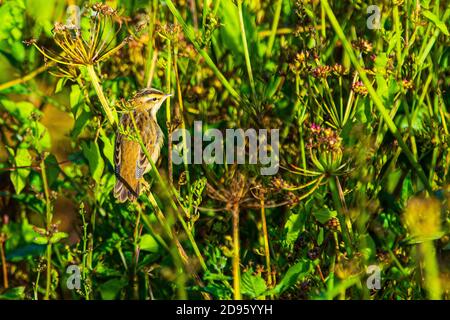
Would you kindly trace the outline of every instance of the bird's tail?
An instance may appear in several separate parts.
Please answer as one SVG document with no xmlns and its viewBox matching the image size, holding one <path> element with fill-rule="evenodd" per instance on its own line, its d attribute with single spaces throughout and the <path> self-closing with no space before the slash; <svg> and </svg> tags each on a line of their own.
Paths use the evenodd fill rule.
<svg viewBox="0 0 450 320">
<path fill-rule="evenodd" d="M 121 177 L 117 175 L 116 176 L 116 183 L 114 189 L 114 197 L 120 202 L 124 202 L 128 200 L 132 201 L 136 200 L 140 193 L 140 184 L 138 180 L 133 187 L 129 184 Z"/>
</svg>

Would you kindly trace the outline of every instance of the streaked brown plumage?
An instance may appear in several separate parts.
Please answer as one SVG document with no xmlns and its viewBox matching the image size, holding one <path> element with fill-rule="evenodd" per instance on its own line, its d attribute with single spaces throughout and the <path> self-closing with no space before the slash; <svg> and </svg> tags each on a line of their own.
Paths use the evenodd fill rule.
<svg viewBox="0 0 450 320">
<path fill-rule="evenodd" d="M 114 158 L 115 163 L 116 181 L 114 189 L 114 195 L 120 203 L 129 200 L 133 201 L 139 196 L 141 189 L 141 180 L 144 174 L 151 170 L 151 166 L 138 142 L 131 139 L 117 131 Z M 169 95 L 152 88 L 147 88 L 138 92 L 130 101 L 131 105 L 134 107 L 133 114 L 138 129 L 144 143 L 154 163 L 158 160 L 161 148 L 163 144 L 163 134 L 157 122 L 156 113 Z M 132 132 L 134 131 L 133 123 L 129 114 L 125 113 L 121 118 L 120 123 L 124 130 Z"/>
</svg>

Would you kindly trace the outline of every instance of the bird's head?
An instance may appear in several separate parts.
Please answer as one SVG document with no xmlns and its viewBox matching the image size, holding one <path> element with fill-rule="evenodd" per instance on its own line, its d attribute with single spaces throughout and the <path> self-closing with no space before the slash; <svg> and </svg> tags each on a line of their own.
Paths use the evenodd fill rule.
<svg viewBox="0 0 450 320">
<path fill-rule="evenodd" d="M 146 88 L 137 92 L 131 100 L 131 101 L 136 108 L 142 108 L 148 111 L 150 111 L 153 117 L 156 117 L 156 114 L 162 104 L 168 97 L 172 96 L 172 94 L 166 94 L 158 90 L 151 88 Z"/>
</svg>

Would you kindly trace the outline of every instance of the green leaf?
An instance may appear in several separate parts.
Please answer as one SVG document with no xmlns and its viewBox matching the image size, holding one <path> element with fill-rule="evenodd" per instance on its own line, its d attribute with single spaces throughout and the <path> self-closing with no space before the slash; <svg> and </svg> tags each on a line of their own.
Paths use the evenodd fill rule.
<svg viewBox="0 0 450 320">
<path fill-rule="evenodd" d="M 25 59 L 25 48 L 23 44 L 20 42 L 16 41 L 11 44 L 11 53 L 15 60 L 16 60 L 19 62 L 23 62 Z M 21 34 L 20 30 L 19 33 L 19 39 L 21 35 Z"/>
<path fill-rule="evenodd" d="M 367 261 L 370 261 L 371 259 L 375 259 L 376 255 L 376 245 L 374 241 L 370 235 L 368 234 L 364 234 L 366 235 L 361 235 L 359 241 L 360 239 L 361 247 L 362 247 L 361 252 Z"/>
<path fill-rule="evenodd" d="M 443 237 L 446 233 L 443 231 L 438 231 L 433 234 L 432 234 L 425 236 L 415 236 L 407 237 L 405 240 L 406 243 L 411 244 L 417 244 L 429 241 L 434 241 L 439 239 Z"/>
<path fill-rule="evenodd" d="M 87 142 L 83 141 L 81 144 L 83 154 L 88 161 L 91 175 L 94 180 L 98 183 L 100 182 L 104 168 L 104 161 L 101 156 L 99 148 L 97 144 L 93 141 Z"/>
<path fill-rule="evenodd" d="M 114 159 L 113 161 L 114 153 L 114 148 L 113 144 L 109 138 L 102 132 L 100 136 L 101 141 L 102 139 L 103 145 L 103 153 L 111 165 L 113 168 L 114 166 Z"/>
<path fill-rule="evenodd" d="M 443 33 L 447 36 L 449 36 L 450 35 L 445 23 L 439 19 L 440 18 L 430 11 L 426 10 L 425 10 L 421 13 L 434 24 L 436 25 L 436 27 L 440 29 L 442 33 Z"/>
<path fill-rule="evenodd" d="M 71 132 L 71 136 L 73 139 L 78 137 L 91 119 L 92 119 L 92 114 L 89 108 L 85 103 L 84 98 L 80 89 L 78 85 L 72 85 L 70 95 L 70 104 L 72 113 L 75 120 L 74 126 Z"/>
<path fill-rule="evenodd" d="M 240 33 L 239 17 L 237 7 L 232 0 L 223 0 L 220 4 L 220 8 L 218 14 L 220 18 L 223 22 L 223 26 L 219 29 L 220 39 L 218 43 L 226 49 L 230 49 L 238 60 L 242 60 L 243 54 L 243 50 L 242 41 Z"/>
<path fill-rule="evenodd" d="M 256 298 L 262 295 L 267 289 L 266 284 L 263 278 L 259 275 L 252 275 L 253 271 L 254 270 L 250 269 L 244 273 L 241 279 L 241 289 L 242 293 L 252 299 Z"/>
<path fill-rule="evenodd" d="M 296 282 L 301 280 L 305 278 L 306 276 L 310 274 L 313 269 L 312 263 L 308 260 L 303 260 L 292 266 L 288 270 L 283 278 L 276 287 L 269 291 L 269 294 L 279 295 L 289 288 L 293 286 Z"/>
<path fill-rule="evenodd" d="M 155 253 L 159 251 L 159 246 L 157 242 L 154 238 L 154 237 L 149 234 L 145 234 L 141 236 L 139 245 L 141 250 Z"/>
<path fill-rule="evenodd" d="M 40 235 L 36 236 L 33 240 L 33 243 L 39 245 L 44 245 L 48 243 L 48 241 L 47 237 L 46 237 L 42 235 Z"/>
<path fill-rule="evenodd" d="M 55 89 L 55 94 L 61 92 L 64 87 L 65 83 L 67 82 L 67 78 L 60 78 L 57 83 Z"/>
<path fill-rule="evenodd" d="M 284 227 L 286 234 L 286 243 L 289 245 L 293 244 L 297 240 L 300 233 L 303 227 L 304 223 L 301 212 L 297 214 L 293 213 L 289 217 Z"/>
<path fill-rule="evenodd" d="M 84 105 L 83 97 L 81 93 L 81 91 L 78 85 L 72 85 L 71 88 L 70 96 L 69 97 L 71 109 L 73 114 L 76 119 L 80 113 L 79 107 Z"/>
<path fill-rule="evenodd" d="M 79 108 L 81 109 L 81 113 L 80 115 L 76 117 L 75 121 L 74 126 L 71 132 L 71 137 L 74 139 L 78 137 L 91 119 L 92 119 L 92 113 L 83 109 Z"/>
<path fill-rule="evenodd" d="M 36 125 L 32 125 L 33 135 L 37 138 L 33 141 L 34 147 L 38 152 L 41 152 L 45 150 L 50 150 L 51 148 L 51 138 L 49 133 L 47 129 L 42 123 L 38 122 L 37 121 Z"/>
<path fill-rule="evenodd" d="M 99 286 L 100 293 L 103 300 L 114 300 L 122 289 L 127 285 L 127 281 L 125 279 L 121 278 L 115 278 L 110 280 L 109 280 Z"/>
<path fill-rule="evenodd" d="M 30 244 L 18 247 L 13 250 L 12 250 L 6 255 L 6 259 L 11 262 L 18 262 L 22 261 L 27 258 L 34 257 L 38 257 L 43 255 L 46 249 L 46 245 L 31 244 Z"/>
<path fill-rule="evenodd" d="M 68 234 L 64 232 L 55 232 L 50 239 L 50 243 L 56 243 L 63 239 L 68 237 Z"/>
<path fill-rule="evenodd" d="M 321 224 L 325 224 L 327 222 L 332 218 L 337 216 L 337 212 L 334 210 L 330 210 L 329 208 L 325 207 L 318 210 L 313 210 L 312 213 L 315 217 Z"/>
<path fill-rule="evenodd" d="M 324 228 L 320 227 L 319 229 L 319 233 L 317 239 L 317 243 L 320 247 L 321 246 L 324 240 Z"/>
<path fill-rule="evenodd" d="M 0 300 L 23 300 L 25 297 L 25 287 L 23 286 L 19 286 L 21 287 L 16 287 L 8 289 L 7 291 L 2 294 L 0 294 Z"/>
<path fill-rule="evenodd" d="M 48 185 L 51 186 L 55 183 L 60 172 L 60 168 L 58 162 L 56 158 L 53 154 L 51 154 L 46 157 L 45 162 L 47 179 Z"/>
<path fill-rule="evenodd" d="M 41 112 L 37 109 L 35 107 L 32 103 L 24 101 L 20 102 L 14 102 L 9 100 L 3 99 L 2 98 L 1 103 L 6 110 L 7 111 L 14 117 L 23 123 L 26 123 L 30 121 L 30 117 L 33 112 L 37 112 L 39 113 Z"/>
<path fill-rule="evenodd" d="M 26 180 L 30 173 L 30 168 L 21 168 L 13 171 L 10 175 L 10 179 L 13 184 L 17 194 L 18 194 L 22 191 L 26 184 Z M 27 167 L 31 166 L 32 161 L 31 160 L 31 156 L 27 149 L 19 148 L 16 152 L 14 159 L 14 163 L 16 167 Z"/>
</svg>

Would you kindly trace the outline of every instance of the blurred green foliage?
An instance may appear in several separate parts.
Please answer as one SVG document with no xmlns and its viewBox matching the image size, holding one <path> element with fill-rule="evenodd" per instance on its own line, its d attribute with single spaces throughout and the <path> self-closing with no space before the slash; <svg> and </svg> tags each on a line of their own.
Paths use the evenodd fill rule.
<svg viewBox="0 0 450 320">
<path fill-rule="evenodd" d="M 449 181 L 450 53 L 448 25 L 450 10 L 443 1 L 380 1 L 381 30 L 367 29 L 367 5 L 361 1 L 255 0 L 99 1 L 3 0 L 0 7 L 0 299 L 238 299 L 448 299 L 450 287 Z M 166 139 L 157 173 L 151 172 L 145 178 L 150 188 L 134 203 L 118 204 L 111 193 L 115 182 L 113 158 L 116 129 L 107 120 L 106 107 L 123 114 L 122 101 L 130 98 L 135 91 L 150 86 L 175 94 L 157 115 Z M 280 129 L 280 170 L 276 176 L 259 176 L 259 166 L 230 164 L 174 165 L 170 162 L 170 135 L 179 126 L 193 131 L 193 122 L 201 120 L 206 128 Z M 100 36 L 90 64 L 75 64 L 89 45 L 73 46 L 80 56 L 71 56 L 64 46 L 77 41 L 79 31 L 86 38 Z M 366 284 L 370 264 L 380 266 L 382 289 L 370 291 Z M 70 264 L 80 267 L 82 288 L 70 290 L 66 284 L 72 274 L 65 272 Z M 95 15 L 112 19 L 99 34 L 95 32 Z M 67 24 L 71 21 L 80 22 L 80 30 Z M 69 36 L 61 47 L 58 36 Z M 387 113 L 380 115 L 379 100 Z M 98 88 L 91 72 L 99 76 Z M 386 123 L 386 114 L 393 122 L 393 127 Z M 335 15 L 338 25 L 330 23 Z"/>
</svg>

